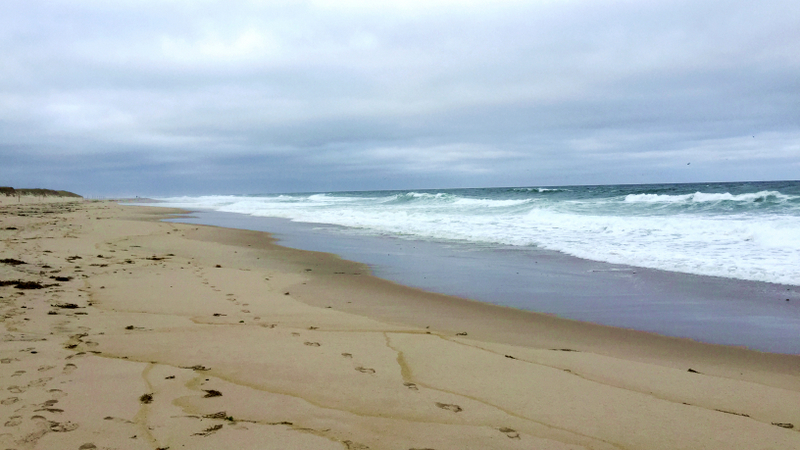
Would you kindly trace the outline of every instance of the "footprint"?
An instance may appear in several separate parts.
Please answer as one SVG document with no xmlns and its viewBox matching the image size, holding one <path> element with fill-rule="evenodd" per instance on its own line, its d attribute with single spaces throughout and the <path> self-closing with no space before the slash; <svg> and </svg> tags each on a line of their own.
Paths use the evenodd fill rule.
<svg viewBox="0 0 800 450">
<path fill-rule="evenodd" d="M 27 389 L 26 387 L 22 387 L 14 385 L 7 388 L 7 390 L 13 393 L 22 393 L 26 391 Z"/>
<path fill-rule="evenodd" d="M 52 421 L 48 423 L 50 431 L 57 432 L 70 432 L 75 430 L 80 426 L 76 423 L 70 422 L 69 421 L 61 423 Z"/>
<path fill-rule="evenodd" d="M 250 310 L 244 309 L 242 309 L 241 312 L 246 313 L 250 313 Z"/>
<path fill-rule="evenodd" d="M 417 385 L 414 383 L 409 382 L 405 382 L 404 385 L 406 387 L 409 389 L 417 391 L 418 389 Z"/>
<path fill-rule="evenodd" d="M 354 369 L 362 373 L 373 374 L 376 372 L 375 370 L 371 368 L 367 368 L 359 366 Z"/>
<path fill-rule="evenodd" d="M 20 371 L 16 371 L 13 375 L 12 373 L 11 377 L 15 377 L 20 376 L 25 373 L 27 372 L 23 370 L 18 370 Z"/>
<path fill-rule="evenodd" d="M 508 438 L 513 439 L 521 439 L 518 432 L 515 430 L 510 428 L 504 427 L 500 428 L 499 427 L 499 431 L 505 434 Z"/>
<path fill-rule="evenodd" d="M 463 410 L 460 406 L 453 404 L 447 404 L 436 402 L 436 406 L 442 409 L 448 410 L 457 413 L 462 411 Z"/>
<path fill-rule="evenodd" d="M 45 377 L 30 382 L 28 386 L 31 387 L 40 387 L 46 385 L 51 379 L 52 381 L 52 377 Z"/>
<path fill-rule="evenodd" d="M 76 370 L 77 368 L 78 367 L 74 364 L 69 363 L 65 365 L 63 369 L 63 374 L 70 374 Z"/>
<path fill-rule="evenodd" d="M 45 365 L 47 366 L 42 366 L 37 369 L 39 372 L 48 371 L 56 367 L 51 365 Z"/>
<path fill-rule="evenodd" d="M 304 341 L 304 345 L 308 346 L 319 347 L 321 344 L 317 342 L 310 342 L 306 341 L 305 343 Z"/>
<path fill-rule="evenodd" d="M 353 357 L 354 356 L 350 353 L 342 353 L 341 355 L 346 358 L 348 358 L 352 359 Z"/>
<path fill-rule="evenodd" d="M 114 417 L 112 416 L 107 416 L 103 418 L 105 420 L 128 424 L 132 424 L 135 423 L 131 421 L 126 419 Z"/>
<path fill-rule="evenodd" d="M 17 397 L 9 397 L 0 401 L 0 404 L 5 405 L 10 405 L 15 403 L 19 401 L 19 398 Z"/>
<path fill-rule="evenodd" d="M 48 392 L 50 393 L 52 397 L 57 398 L 62 398 L 68 395 L 61 390 L 59 389 L 50 389 Z"/>
<path fill-rule="evenodd" d="M 36 412 L 43 411 L 49 412 L 52 413 L 62 413 L 65 411 L 64 410 L 57 408 L 42 408 L 35 410 Z"/>
<path fill-rule="evenodd" d="M 31 421 L 32 421 L 36 430 L 22 438 L 19 442 L 25 444 L 34 444 L 43 436 L 49 431 L 49 423 L 45 417 L 39 415 L 31 416 Z"/>
<path fill-rule="evenodd" d="M 7 427 L 14 427 L 20 425 L 22 422 L 22 417 L 20 416 L 11 416 L 7 422 L 5 422 L 4 426 Z"/>
</svg>

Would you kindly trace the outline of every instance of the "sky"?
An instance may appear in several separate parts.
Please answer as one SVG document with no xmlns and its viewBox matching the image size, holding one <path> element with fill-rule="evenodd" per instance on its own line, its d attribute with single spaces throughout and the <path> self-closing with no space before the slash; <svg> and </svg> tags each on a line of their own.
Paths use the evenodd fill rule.
<svg viewBox="0 0 800 450">
<path fill-rule="evenodd" d="M 0 5 L 0 185 L 64 189 L 88 196 L 154 196 L 473 187 L 800 179 L 800 2 L 735 0 L 542 1 L 454 0 L 399 1 L 333 0 L 306 1 L 120 0 L 1 0 Z"/>
</svg>

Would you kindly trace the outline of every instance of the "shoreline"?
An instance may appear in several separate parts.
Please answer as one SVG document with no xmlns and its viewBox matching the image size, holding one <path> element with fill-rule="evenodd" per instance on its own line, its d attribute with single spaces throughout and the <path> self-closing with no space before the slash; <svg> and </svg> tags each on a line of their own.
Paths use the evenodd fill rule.
<svg viewBox="0 0 800 450">
<path fill-rule="evenodd" d="M 427 291 L 576 320 L 717 344 L 744 347 L 761 351 L 800 355 L 800 342 L 796 338 L 800 323 L 800 297 L 795 286 L 680 273 L 587 260 L 548 250 L 509 248 L 474 248 L 455 244 L 348 233 L 336 226 L 291 222 L 283 219 L 204 211 L 193 211 L 187 216 L 170 220 L 179 223 L 201 224 L 273 233 L 281 245 L 303 250 L 328 252 L 369 265 L 377 277 Z M 784 301 L 790 296 L 795 302 Z"/>
<path fill-rule="evenodd" d="M 516 345 L 561 351 L 567 334 L 572 348 L 563 351 L 586 351 L 613 357 L 660 363 L 672 355 L 681 354 L 681 363 L 673 366 L 681 369 L 685 364 L 721 366 L 728 357 L 746 358 L 753 368 L 792 376 L 800 374 L 800 355 L 766 352 L 740 347 L 701 342 L 687 338 L 668 336 L 644 331 L 564 318 L 549 314 L 487 303 L 472 299 L 426 291 L 372 275 L 366 264 L 343 259 L 336 254 L 307 250 L 300 250 L 282 246 L 267 232 L 245 230 L 197 224 L 202 228 L 192 237 L 198 240 L 266 250 L 284 249 L 286 253 L 299 252 L 298 258 L 311 280 L 295 285 L 290 292 L 292 297 L 313 306 L 338 310 L 401 325 L 429 329 L 456 336 L 460 333 L 475 339 L 501 344 Z M 776 382 L 786 388 L 794 385 L 790 383 Z M 529 332 L 531 328 L 536 328 L 536 336 Z"/>
<path fill-rule="evenodd" d="M 71 279 L 44 289 L 25 291 L 9 286 L 0 287 L 6 328 L 0 373 L 9 392 L 0 402 L 6 428 L 0 443 L 23 448 L 139 448 L 188 447 L 381 449 L 534 448 L 568 449 L 789 448 L 800 445 L 800 357 L 709 344 L 557 318 L 409 288 L 367 274 L 365 266 L 332 255 L 280 247 L 266 233 L 159 221 L 178 211 L 157 207 L 122 206 L 109 202 L 88 202 L 18 215 L 3 206 L 0 258 L 19 259 L 26 265 L 0 264 L 0 278 L 53 283 L 51 276 Z"/>
</svg>

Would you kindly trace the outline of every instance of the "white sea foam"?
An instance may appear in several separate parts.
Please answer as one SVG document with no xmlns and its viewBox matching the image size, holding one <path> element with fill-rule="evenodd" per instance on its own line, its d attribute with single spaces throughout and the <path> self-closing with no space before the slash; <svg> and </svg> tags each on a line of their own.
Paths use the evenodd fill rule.
<svg viewBox="0 0 800 450">
<path fill-rule="evenodd" d="M 478 207 L 497 208 L 520 205 L 528 204 L 532 202 L 531 200 L 488 200 L 482 199 L 460 198 L 453 201 L 453 204 L 457 206 Z"/>
<path fill-rule="evenodd" d="M 690 273 L 800 285 L 800 217 L 796 210 L 789 214 L 758 210 L 733 212 L 724 208 L 694 212 L 687 210 L 653 212 L 648 205 L 691 203 L 737 202 L 747 204 L 769 200 L 778 202 L 795 201 L 799 198 L 774 191 L 761 191 L 736 195 L 698 192 L 676 195 L 654 194 L 630 194 L 618 197 L 597 197 L 550 200 L 551 196 L 523 198 L 510 198 L 498 195 L 479 198 L 447 193 L 408 192 L 367 195 L 317 194 L 311 195 L 186 197 L 165 199 L 170 206 L 207 209 L 258 216 L 278 217 L 304 222 L 333 224 L 361 229 L 366 232 L 425 239 L 456 240 L 475 243 L 541 247 L 588 259 Z"/>
<path fill-rule="evenodd" d="M 526 192 L 537 192 L 541 193 L 550 192 L 568 192 L 568 189 L 558 188 L 552 188 L 530 187 L 525 187 L 521 188 L 512 188 L 513 191 Z"/>
<path fill-rule="evenodd" d="M 775 191 L 762 191 L 755 193 L 749 193 L 734 195 L 727 193 L 707 193 L 697 192 L 690 194 L 677 195 L 657 194 L 630 194 L 625 197 L 625 202 L 664 203 L 699 202 L 719 202 L 723 201 L 746 202 L 757 202 L 771 199 L 778 200 L 789 200 L 798 198 L 799 197 L 785 195 Z"/>
</svg>

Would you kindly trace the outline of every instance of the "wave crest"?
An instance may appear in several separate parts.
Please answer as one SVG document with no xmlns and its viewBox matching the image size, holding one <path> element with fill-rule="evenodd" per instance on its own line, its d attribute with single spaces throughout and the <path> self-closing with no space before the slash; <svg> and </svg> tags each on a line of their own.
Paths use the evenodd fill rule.
<svg viewBox="0 0 800 450">
<path fill-rule="evenodd" d="M 523 188 L 513 188 L 512 191 L 519 192 L 531 192 L 546 193 L 565 192 L 569 192 L 569 189 L 553 188 L 529 187 Z"/>
<path fill-rule="evenodd" d="M 764 191 L 734 195 L 729 193 L 704 193 L 699 191 L 691 194 L 674 195 L 664 194 L 630 194 L 626 195 L 624 201 L 630 203 L 675 203 L 694 202 L 696 203 L 729 201 L 754 203 L 768 201 L 784 201 L 799 198 L 794 196 L 785 195 L 777 191 Z"/>
</svg>

